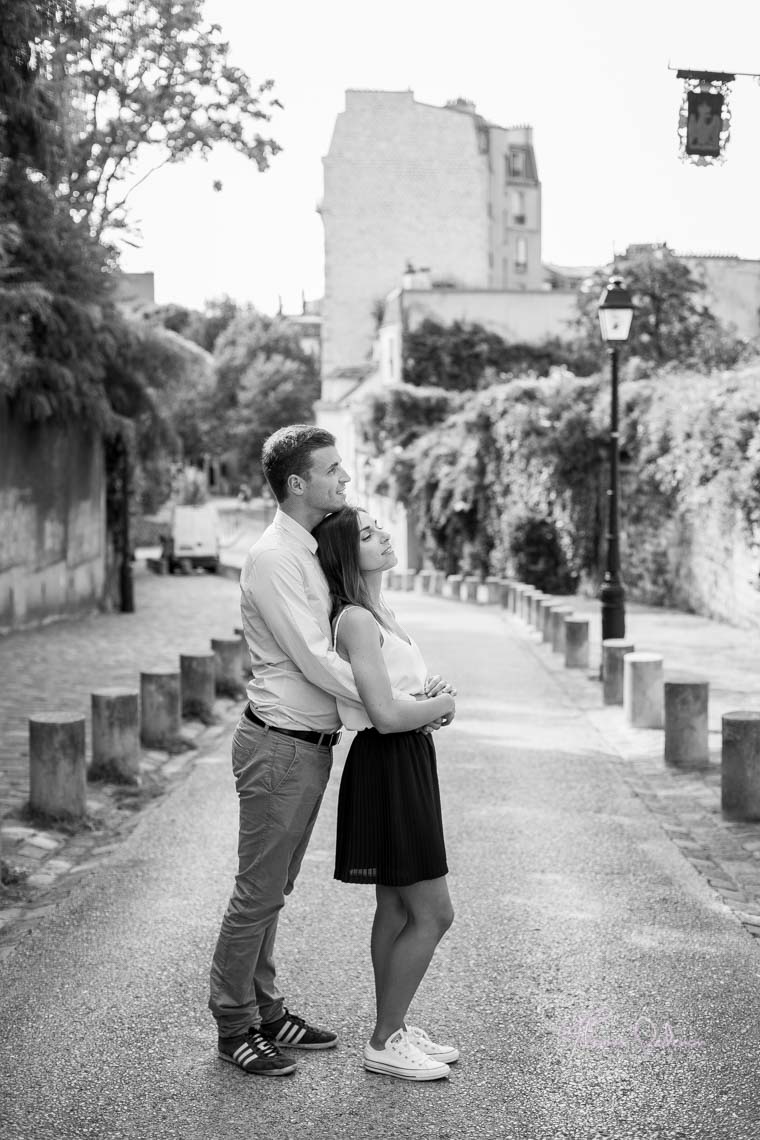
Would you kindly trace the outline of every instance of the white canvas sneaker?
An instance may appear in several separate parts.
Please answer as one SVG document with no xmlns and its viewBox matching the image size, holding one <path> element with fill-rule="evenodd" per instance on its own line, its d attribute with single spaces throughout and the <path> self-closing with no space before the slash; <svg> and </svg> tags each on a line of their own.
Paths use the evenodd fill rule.
<svg viewBox="0 0 760 1140">
<path fill-rule="evenodd" d="M 451 1065 L 459 1059 L 459 1050 L 454 1046 L 436 1043 L 430 1039 L 427 1033 L 420 1027 L 408 1025 L 406 1030 L 409 1040 L 431 1059 Z"/>
<path fill-rule="evenodd" d="M 364 1067 L 369 1071 L 393 1076 L 403 1079 L 416 1081 L 433 1080 L 447 1077 L 449 1073 L 449 1066 L 427 1055 L 413 1044 L 403 1029 L 399 1029 L 390 1036 L 382 1049 L 375 1049 L 368 1043 L 364 1049 Z"/>
</svg>

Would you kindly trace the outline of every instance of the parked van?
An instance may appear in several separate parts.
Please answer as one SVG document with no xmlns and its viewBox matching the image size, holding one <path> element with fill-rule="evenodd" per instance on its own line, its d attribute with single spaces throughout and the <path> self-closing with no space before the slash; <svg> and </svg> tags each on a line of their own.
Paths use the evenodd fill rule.
<svg viewBox="0 0 760 1140">
<path fill-rule="evenodd" d="M 162 558 L 166 560 L 169 573 L 173 573 L 178 569 L 187 570 L 201 568 L 213 573 L 218 570 L 220 561 L 219 523 L 216 506 L 212 503 L 193 506 L 175 506 L 172 510 L 170 535 L 162 537 Z"/>
</svg>

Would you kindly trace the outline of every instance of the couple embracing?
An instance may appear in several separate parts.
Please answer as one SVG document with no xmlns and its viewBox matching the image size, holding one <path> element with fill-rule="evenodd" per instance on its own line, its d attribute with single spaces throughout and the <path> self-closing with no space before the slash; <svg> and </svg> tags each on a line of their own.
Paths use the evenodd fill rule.
<svg viewBox="0 0 760 1140">
<path fill-rule="evenodd" d="M 248 553 L 241 575 L 241 611 L 252 667 L 247 706 L 232 739 L 232 762 L 240 808 L 239 869 L 213 957 L 209 1006 L 217 1022 L 219 1055 L 249 1074 L 280 1077 L 296 1070 L 289 1050 L 329 1049 L 337 1044 L 337 1035 L 288 1010 L 276 982 L 274 947 L 279 913 L 296 879 L 321 804 L 341 723 L 356 733 L 346 761 L 339 792 L 335 877 L 344 882 L 374 884 L 377 904 L 370 941 L 378 1017 L 364 1053 L 365 1069 L 413 1081 L 443 1078 L 459 1055 L 455 1047 L 434 1043 L 424 1029 L 406 1023 L 408 1007 L 453 916 L 446 880 L 447 869 L 432 731 L 454 719 L 454 689 L 437 677 L 429 678 L 420 651 L 397 622 L 381 595 L 382 572 L 396 564 L 388 534 L 362 509 L 346 505 L 345 488 L 349 481 L 331 434 L 313 425 L 292 425 L 268 437 L 262 452 L 263 471 L 279 506 L 273 522 Z"/>
</svg>

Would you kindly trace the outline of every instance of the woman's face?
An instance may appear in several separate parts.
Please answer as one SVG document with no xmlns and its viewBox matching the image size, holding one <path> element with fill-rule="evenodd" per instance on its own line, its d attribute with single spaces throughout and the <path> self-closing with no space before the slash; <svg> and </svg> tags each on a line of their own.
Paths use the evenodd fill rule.
<svg viewBox="0 0 760 1140">
<path fill-rule="evenodd" d="M 392 547 L 388 532 L 378 525 L 366 511 L 360 510 L 358 514 L 358 521 L 360 530 L 359 539 L 359 566 L 362 574 L 385 570 L 397 565 L 397 559 Z"/>
</svg>

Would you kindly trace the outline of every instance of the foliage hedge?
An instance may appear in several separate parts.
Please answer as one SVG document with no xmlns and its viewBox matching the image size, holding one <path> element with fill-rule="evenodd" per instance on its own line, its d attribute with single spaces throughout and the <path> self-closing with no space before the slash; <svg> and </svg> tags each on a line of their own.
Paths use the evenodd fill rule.
<svg viewBox="0 0 760 1140">
<path fill-rule="evenodd" d="M 556 544 L 552 571 L 587 588 L 596 588 L 603 572 L 609 429 L 609 378 L 605 375 L 583 378 L 557 372 L 549 379 L 515 381 L 468 393 L 467 403 L 404 446 L 401 442 L 413 412 L 408 408 L 404 421 L 374 409 L 375 422 L 396 423 L 396 444 L 391 473 L 396 494 L 413 512 L 426 558 L 448 573 L 513 574 L 520 551 L 515 535 L 532 533 L 525 520 L 543 525 L 549 545 Z M 735 534 L 751 547 L 760 548 L 760 362 L 740 370 L 713 374 L 663 372 L 647 380 L 630 380 L 621 384 L 621 525 L 625 584 L 633 596 L 650 603 L 691 605 L 684 550 L 708 513 L 729 544 Z M 387 399 L 397 407 L 399 396 L 390 392 Z"/>
</svg>

